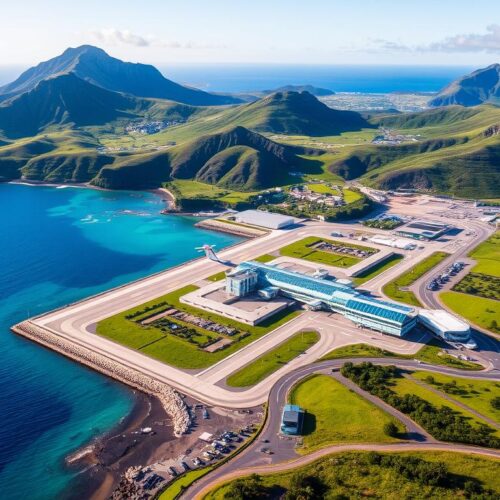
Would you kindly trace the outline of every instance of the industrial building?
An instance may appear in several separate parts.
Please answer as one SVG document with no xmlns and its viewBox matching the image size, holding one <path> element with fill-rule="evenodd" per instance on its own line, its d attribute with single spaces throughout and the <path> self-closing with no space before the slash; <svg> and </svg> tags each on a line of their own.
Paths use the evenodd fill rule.
<svg viewBox="0 0 500 500">
<path fill-rule="evenodd" d="M 446 224 L 440 222 L 421 220 L 415 220 L 396 229 L 395 234 L 404 237 L 420 240 L 430 240 L 438 238 L 447 231 L 451 227 Z"/>
<path fill-rule="evenodd" d="M 305 304 L 312 310 L 326 309 L 340 313 L 355 323 L 368 328 L 397 336 L 403 336 L 416 325 L 416 310 L 410 307 L 377 299 L 364 295 L 346 284 L 337 281 L 311 276 L 267 264 L 252 261 L 241 263 L 236 270 L 226 274 L 226 290 L 241 290 L 243 295 L 262 289 L 278 289 L 280 294 Z"/>
<path fill-rule="evenodd" d="M 292 225 L 296 222 L 294 218 L 289 216 L 258 210 L 247 210 L 232 215 L 231 218 L 240 223 L 258 226 L 270 229 L 283 229 Z"/>
<path fill-rule="evenodd" d="M 299 405 L 286 404 L 283 409 L 280 429 L 282 433 L 290 435 L 299 435 L 302 431 L 303 422 L 304 416 L 304 411 Z"/>
</svg>

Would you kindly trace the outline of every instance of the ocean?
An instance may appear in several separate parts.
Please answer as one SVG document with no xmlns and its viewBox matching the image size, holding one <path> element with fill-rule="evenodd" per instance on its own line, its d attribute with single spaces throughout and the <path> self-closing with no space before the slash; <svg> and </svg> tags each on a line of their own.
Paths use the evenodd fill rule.
<svg viewBox="0 0 500 500">
<path fill-rule="evenodd" d="M 181 263 L 199 255 L 194 248 L 204 243 L 213 244 L 219 249 L 238 241 L 236 237 L 194 228 L 194 218 L 159 215 L 164 202 L 153 193 L 100 191 L 80 188 L 62 188 L 5 184 L 0 184 L 0 262 L 2 266 L 0 277 L 0 340 L 1 344 L 0 383 L 0 498 L 5 499 L 50 499 L 60 495 L 77 473 L 64 468 L 64 459 L 66 455 L 111 428 L 130 412 L 133 405 L 133 394 L 124 386 L 11 333 L 8 327 L 21 320 L 121 284 Z"/>
<path fill-rule="evenodd" d="M 436 92 L 456 78 L 472 71 L 474 68 L 467 66 L 418 66 L 330 65 L 250 64 L 158 64 L 157 66 L 166 77 L 177 82 L 214 92 L 249 92 L 273 89 L 288 84 L 309 84 L 339 92 L 380 93 L 399 92 Z M 16 78 L 25 68 L 18 66 L 5 66 L 0 66 L 0 86 L 8 83 Z"/>
<path fill-rule="evenodd" d="M 183 84 L 190 85 L 207 91 L 236 93 L 269 90 L 288 84 L 300 85 L 307 84 L 330 89 L 337 92 L 376 93 L 405 92 L 436 92 L 458 77 L 470 72 L 475 68 L 463 66 L 400 66 L 312 65 L 246 64 L 223 64 L 189 65 L 159 65 L 158 67 L 166 77 Z"/>
</svg>

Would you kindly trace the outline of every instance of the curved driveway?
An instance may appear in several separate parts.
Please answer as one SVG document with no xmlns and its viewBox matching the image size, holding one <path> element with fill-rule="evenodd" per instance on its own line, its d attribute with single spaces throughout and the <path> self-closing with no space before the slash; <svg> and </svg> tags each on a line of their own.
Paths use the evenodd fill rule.
<svg viewBox="0 0 500 500">
<path fill-rule="evenodd" d="M 277 472 L 307 464 L 321 457 L 337 451 L 358 450 L 398 451 L 431 449 L 436 450 L 458 451 L 500 457 L 499 451 L 464 445 L 438 442 L 426 433 L 422 428 L 412 421 L 409 426 L 407 417 L 403 420 L 400 415 L 394 415 L 408 425 L 407 431 L 414 441 L 389 445 L 373 444 L 356 444 L 331 446 L 298 458 L 295 452 L 293 439 L 280 437 L 278 433 L 281 419 L 282 409 L 287 399 L 287 394 L 294 385 L 303 378 L 316 373 L 332 374 L 332 370 L 339 370 L 344 363 L 350 361 L 355 362 L 368 361 L 383 365 L 394 365 L 403 369 L 425 369 L 431 371 L 460 377 L 495 380 L 500 380 L 500 377 L 491 373 L 465 372 L 459 370 L 392 358 L 354 358 L 325 361 L 302 367 L 285 375 L 272 387 L 268 400 L 268 417 L 265 425 L 256 441 L 233 459 L 197 481 L 180 497 L 186 500 L 201 497 L 219 483 L 241 476 L 253 473 Z M 259 450 L 263 447 L 267 447 L 274 451 L 273 455 L 262 454 Z M 386 404 L 375 398 L 375 403 L 387 412 Z"/>
</svg>

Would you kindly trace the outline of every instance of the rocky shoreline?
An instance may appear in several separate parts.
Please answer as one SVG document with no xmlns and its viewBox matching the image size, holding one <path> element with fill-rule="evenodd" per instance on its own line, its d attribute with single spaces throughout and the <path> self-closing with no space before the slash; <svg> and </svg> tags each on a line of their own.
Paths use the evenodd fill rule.
<svg viewBox="0 0 500 500">
<path fill-rule="evenodd" d="M 181 395 L 171 387 L 159 381 L 152 379 L 141 373 L 82 346 L 78 346 L 48 330 L 32 323 L 28 320 L 13 326 L 12 330 L 16 333 L 64 355 L 76 361 L 145 393 L 158 398 L 166 412 L 172 420 L 175 436 L 180 436 L 188 432 L 191 425 L 191 418 L 187 407 Z"/>
</svg>

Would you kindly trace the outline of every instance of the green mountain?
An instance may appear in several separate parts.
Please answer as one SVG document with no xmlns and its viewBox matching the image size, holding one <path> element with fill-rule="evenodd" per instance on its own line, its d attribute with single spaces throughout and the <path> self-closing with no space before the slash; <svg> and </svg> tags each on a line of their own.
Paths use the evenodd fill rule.
<svg viewBox="0 0 500 500">
<path fill-rule="evenodd" d="M 185 87 L 165 78 L 154 66 L 142 64 L 125 62 L 110 56 L 102 49 L 88 45 L 84 45 L 79 47 L 66 49 L 63 54 L 34 66 L 23 73 L 15 81 L 0 88 L 0 100 L 4 100 L 34 89 L 40 82 L 58 75 L 71 73 L 84 80 L 96 86 L 113 91 L 127 93 L 135 96 L 142 97 L 166 99 L 182 103 L 199 106 L 206 106 L 234 104 L 242 101 L 229 96 L 210 94 L 197 89 Z"/>
<path fill-rule="evenodd" d="M 415 113 L 379 118 L 377 123 L 405 134 L 419 134 L 424 140 L 391 146 L 379 145 L 358 146 L 346 151 L 329 166 L 330 171 L 347 179 L 359 179 L 362 183 L 384 189 L 413 188 L 465 197 L 480 198 L 496 198 L 500 196 L 500 137 L 498 124 L 500 123 L 500 108 L 493 106 L 481 106 L 467 109 L 457 106 Z"/>
<path fill-rule="evenodd" d="M 101 125 L 115 120 L 119 118 L 133 118 L 134 116 L 126 111 L 136 107 L 134 98 L 100 88 L 81 79 L 70 73 L 43 80 L 31 90 L 0 104 L 0 128 L 4 133 L 6 137 L 23 137 L 36 135 L 48 126 L 74 125 L 78 126 Z"/>
<path fill-rule="evenodd" d="M 79 78 L 73 73 L 59 75 L 39 82 L 33 89 L 0 103 L 0 132 L 7 138 L 14 138 L 34 136 L 49 128 L 60 127 L 90 127 L 106 125 L 121 120 L 129 121 L 142 120 L 146 117 L 159 120 L 185 120 L 202 109 L 174 102 L 139 98 L 129 95 L 106 90 Z"/>
<path fill-rule="evenodd" d="M 336 110 L 328 107 L 308 92 L 291 92 L 278 92 L 257 101 L 228 111 L 226 116 L 235 124 L 241 125 L 256 131 L 281 134 L 319 136 L 334 135 L 349 131 L 359 130 L 370 125 L 358 112 Z"/>
<path fill-rule="evenodd" d="M 158 136 L 168 140 L 174 140 L 179 142 L 193 139 L 202 135 L 220 132 L 224 130 L 238 126 L 242 126 L 256 132 L 278 134 L 316 136 L 338 135 L 344 132 L 357 131 L 363 128 L 373 128 L 372 124 L 365 120 L 359 113 L 332 109 L 307 92 L 278 92 L 253 102 L 225 109 L 220 109 L 207 116 L 203 116 L 174 129 L 166 131 Z"/>
<path fill-rule="evenodd" d="M 298 92 L 307 92 L 314 96 L 318 97 L 325 96 L 330 96 L 335 94 L 335 92 L 329 89 L 317 87 L 310 85 L 286 85 L 270 90 L 265 90 L 261 93 L 269 94 L 279 92 L 291 92 L 289 91 Z"/>
<path fill-rule="evenodd" d="M 205 183 L 242 191 L 256 190 L 283 184 L 291 179 L 289 174 L 301 161 L 297 154 L 305 153 L 305 149 L 276 143 L 243 127 L 236 127 L 220 133 L 204 136 L 164 152 L 157 152 L 146 155 L 136 155 L 118 160 L 112 165 L 103 168 L 92 182 L 97 185 L 108 188 L 150 188 L 159 186 L 162 182 L 173 179 L 190 179 Z"/>
<path fill-rule="evenodd" d="M 468 106 L 475 106 L 479 104 L 490 102 L 495 103 L 500 103 L 500 64 L 493 64 L 487 67 L 477 70 L 456 80 L 439 92 L 437 96 L 430 101 L 429 104 L 436 107 L 441 106 L 457 105 Z"/>
</svg>

